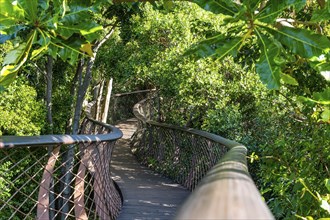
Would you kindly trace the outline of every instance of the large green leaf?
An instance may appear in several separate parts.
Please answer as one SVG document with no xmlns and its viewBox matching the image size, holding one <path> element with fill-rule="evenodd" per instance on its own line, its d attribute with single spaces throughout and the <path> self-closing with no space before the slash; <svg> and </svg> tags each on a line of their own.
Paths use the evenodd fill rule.
<svg viewBox="0 0 330 220">
<path fill-rule="evenodd" d="M 290 75 L 289 74 L 281 73 L 280 76 L 284 83 L 297 86 L 298 85 L 299 85 L 296 79 L 294 78 Z"/>
<path fill-rule="evenodd" d="M 80 40 L 76 40 L 67 42 L 61 41 L 59 41 L 55 44 L 52 45 L 58 47 L 58 49 L 51 48 L 52 51 L 57 53 L 60 58 L 64 61 L 69 63 L 69 64 L 73 65 L 78 61 L 79 55 L 85 55 L 84 53 L 80 51 L 80 49 L 84 42 Z"/>
<path fill-rule="evenodd" d="M 200 42 L 187 52 L 186 54 L 190 54 L 194 53 L 200 57 L 207 57 L 216 55 L 218 59 L 222 60 L 221 59 L 228 55 L 235 55 L 237 52 L 237 50 L 241 44 L 243 39 L 242 37 L 238 37 L 226 39 L 224 35 L 219 35 L 215 36 Z"/>
<path fill-rule="evenodd" d="M 237 53 L 238 49 L 241 45 L 243 42 L 243 37 L 236 37 L 232 39 L 223 43 L 223 45 L 217 48 L 216 51 L 217 58 L 221 60 L 222 59 L 228 55 L 233 55 L 234 57 Z"/>
<path fill-rule="evenodd" d="M 20 59 L 23 55 L 26 50 L 27 44 L 28 43 L 22 43 L 16 48 L 8 52 L 5 57 L 3 61 L 3 65 L 14 64 L 18 63 Z"/>
<path fill-rule="evenodd" d="M 314 11 L 312 16 L 311 21 L 317 22 L 324 21 L 329 21 L 330 19 L 330 0 L 326 0 L 325 5 L 323 9 L 319 9 Z"/>
<path fill-rule="evenodd" d="M 70 24 L 76 24 L 91 17 L 94 14 L 92 13 L 96 10 L 92 7 L 85 7 L 73 5 L 70 5 L 70 12 L 67 12 L 64 17 L 60 20 L 60 22 Z"/>
<path fill-rule="evenodd" d="M 330 103 L 330 87 L 328 87 L 323 91 L 321 92 L 317 92 L 313 93 L 313 99 L 319 103 L 323 104 L 327 104 L 328 106 Z"/>
<path fill-rule="evenodd" d="M 66 39 L 70 38 L 73 34 L 78 33 L 79 33 L 84 36 L 84 35 L 88 35 L 101 30 L 104 28 L 102 26 L 92 22 L 88 22 L 90 23 L 83 23 L 75 25 L 64 25 L 58 26 L 58 33 L 65 39 Z"/>
<path fill-rule="evenodd" d="M 8 65 L 4 67 L 3 67 L 0 72 L 0 87 L 7 86 L 15 80 L 18 69 L 13 65 Z"/>
<path fill-rule="evenodd" d="M 294 28 L 284 27 L 279 28 L 281 29 L 275 29 L 263 26 L 263 28 L 275 36 L 276 39 L 284 45 L 292 52 L 301 56 L 305 58 L 310 58 L 316 56 L 320 56 L 326 49 L 330 48 L 330 40 L 326 36 L 317 34 L 307 30 Z"/>
<path fill-rule="evenodd" d="M 27 28 L 23 25 L 13 25 L 8 27 L 2 26 L 5 28 L 3 29 L 2 30 L 0 26 L 0 44 L 2 44 L 8 40 L 15 38 L 19 32 Z"/>
<path fill-rule="evenodd" d="M 102 30 L 102 26 L 99 25 L 94 22 L 91 22 L 93 16 L 93 12 L 95 12 L 95 8 L 93 7 L 85 7 L 74 5 L 70 5 L 70 12 L 67 12 L 64 17 L 59 20 L 59 23 L 57 31 L 64 39 L 66 39 L 70 38 L 73 34 L 78 33 L 84 36 L 89 35 L 98 31 Z M 89 39 L 91 38 L 90 36 Z"/>
<path fill-rule="evenodd" d="M 193 2 L 197 4 L 202 8 L 208 11 L 210 11 L 216 14 L 221 14 L 233 16 L 238 12 L 239 12 L 240 6 L 233 1 L 231 0 L 193 0 Z"/>
<path fill-rule="evenodd" d="M 32 22 L 34 22 L 38 20 L 39 19 L 38 14 L 38 0 L 17 0 L 17 1 L 21 8 L 23 8 L 25 12 L 25 16 Z"/>
<path fill-rule="evenodd" d="M 36 30 L 31 33 L 31 34 L 28 39 L 27 43 L 21 44 L 24 46 L 21 46 L 8 53 L 4 60 L 5 60 L 5 66 L 1 69 L 0 76 L 0 85 L 3 86 L 9 85 L 15 78 L 18 70 L 19 70 L 21 66 L 25 63 L 28 58 L 33 42 L 34 43 L 36 36 L 37 31 Z"/>
<path fill-rule="evenodd" d="M 280 85 L 280 81 L 281 69 L 277 64 L 275 61 L 277 56 L 279 56 L 280 50 L 279 45 L 276 44 L 276 43 L 269 39 L 264 35 L 260 33 L 256 30 L 259 37 L 259 42 L 261 50 L 261 54 L 259 59 L 257 63 L 256 64 L 256 71 L 259 75 L 261 80 L 264 84 L 266 84 L 268 89 L 279 89 Z"/>
<path fill-rule="evenodd" d="M 23 20 L 24 16 L 24 10 L 18 6 L 16 1 L 8 0 L 0 0 L 0 26 L 15 25 L 18 21 Z"/>
<path fill-rule="evenodd" d="M 23 43 L 16 48 L 8 52 L 5 58 L 4 59 L 4 65 L 12 64 L 16 64 L 20 63 L 24 60 L 26 60 L 31 49 L 33 43 L 34 43 L 36 36 L 36 31 L 33 31 L 28 39 L 29 40 L 25 43 Z"/>
<path fill-rule="evenodd" d="M 306 4 L 306 0 L 280 0 L 282 1 L 274 0 L 269 0 L 266 5 L 261 11 L 261 12 L 257 14 L 255 18 L 263 22 L 270 23 L 274 22 L 279 15 L 282 14 L 285 9 L 292 6 L 298 11 L 299 10 Z"/>
</svg>

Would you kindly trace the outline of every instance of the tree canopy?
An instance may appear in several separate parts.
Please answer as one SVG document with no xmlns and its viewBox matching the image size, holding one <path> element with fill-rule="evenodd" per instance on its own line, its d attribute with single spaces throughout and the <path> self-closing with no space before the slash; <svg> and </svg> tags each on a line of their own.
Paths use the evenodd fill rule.
<svg viewBox="0 0 330 220">
<path fill-rule="evenodd" d="M 80 112 L 83 101 L 101 100 L 103 83 L 110 77 L 114 77 L 114 92 L 126 92 L 137 89 L 157 88 L 161 100 L 159 104 L 162 113 L 160 119 L 166 123 L 206 130 L 243 143 L 249 148 L 249 170 L 268 204 L 277 219 L 290 219 L 294 218 L 309 219 L 328 216 L 330 199 L 329 189 L 330 147 L 329 137 L 330 109 L 330 0 L 233 0 L 155 1 L 147 2 L 143 1 L 126 4 L 114 4 L 110 1 L 48 0 L 0 0 L 0 60 L 1 66 L 0 89 L 4 90 L 0 95 L 0 133 L 22 135 L 45 133 L 48 129 L 42 119 L 46 114 L 42 102 L 48 107 L 52 105 L 54 114 L 54 132 L 63 133 L 70 127 L 74 111 Z M 49 91 L 52 100 L 46 101 L 44 91 Z M 22 130 L 17 123 L 23 123 Z M 75 120 L 78 124 L 80 115 Z"/>
</svg>

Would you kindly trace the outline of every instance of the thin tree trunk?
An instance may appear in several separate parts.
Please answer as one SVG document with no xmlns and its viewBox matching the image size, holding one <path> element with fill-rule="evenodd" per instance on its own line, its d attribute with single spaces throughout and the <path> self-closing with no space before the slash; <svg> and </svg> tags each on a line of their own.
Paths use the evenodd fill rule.
<svg viewBox="0 0 330 220">
<path fill-rule="evenodd" d="M 47 134 L 52 134 L 53 132 L 53 128 L 52 109 L 52 89 L 53 71 L 53 59 L 49 54 L 47 57 L 47 61 L 45 66 L 46 68 L 46 92 L 45 96 L 47 113 L 47 121 L 49 126 Z"/>
<path fill-rule="evenodd" d="M 325 8 L 325 0 L 317 0 L 317 1 L 319 5 L 322 9 Z"/>
<path fill-rule="evenodd" d="M 77 99 L 76 103 L 74 116 L 73 119 L 72 134 L 77 134 L 79 129 L 80 119 L 82 113 L 83 103 L 88 88 L 91 80 L 92 78 L 92 68 L 95 61 L 95 58 L 93 57 L 88 60 L 86 70 L 85 76 L 81 85 L 77 93 Z"/>
<path fill-rule="evenodd" d="M 110 101 L 112 90 L 113 78 L 109 78 L 111 79 L 108 81 L 107 89 L 107 93 L 104 105 L 104 109 L 102 117 L 102 122 L 106 123 L 107 121 L 108 114 Z"/>
<path fill-rule="evenodd" d="M 77 134 L 79 126 L 79 122 L 81 114 L 83 101 L 85 97 L 86 92 L 92 77 L 92 71 L 91 71 L 95 61 L 96 55 L 100 47 L 110 38 L 113 33 L 118 22 L 117 20 L 111 29 L 108 33 L 102 40 L 98 42 L 93 50 L 94 54 L 94 56 L 89 59 L 87 65 L 86 72 L 83 84 L 82 85 L 79 89 L 77 96 L 77 100 L 76 105 L 75 112 L 74 116 L 72 134 Z"/>
<path fill-rule="evenodd" d="M 46 72 L 45 71 L 46 77 L 46 90 L 45 94 L 46 108 L 47 111 L 46 114 L 48 126 L 48 130 L 47 134 L 53 134 L 53 128 L 52 107 L 52 91 L 53 83 L 52 85 L 53 77 L 53 58 L 49 55 L 48 54 L 47 59 L 45 66 Z M 55 210 L 55 206 L 54 185 L 54 181 L 52 177 L 51 176 L 50 182 L 49 203 L 50 205 L 49 218 L 53 218 L 55 214 L 53 210 Z M 48 153 L 50 156 L 53 150 L 53 146 L 49 146 L 48 149 Z"/>
<path fill-rule="evenodd" d="M 70 106 L 70 111 L 72 111 L 74 108 L 74 102 L 75 104 L 73 97 L 74 97 L 78 87 L 81 85 L 82 73 L 84 65 L 84 59 L 80 59 L 79 63 L 78 64 L 74 78 L 72 79 L 70 91 L 70 95 L 72 98 Z M 68 134 L 72 133 L 71 132 L 73 120 L 73 116 L 74 112 L 71 112 L 70 117 L 68 119 L 66 123 L 66 129 L 65 133 Z"/>
<path fill-rule="evenodd" d="M 97 52 L 102 45 L 110 38 L 113 33 L 116 26 L 117 21 L 112 28 L 106 36 L 99 42 L 98 42 L 93 50 L 93 57 L 89 58 L 87 64 L 85 76 L 81 84 L 82 79 L 79 79 L 79 85 L 77 95 L 77 97 L 73 119 L 72 130 L 72 134 L 77 134 L 79 129 L 80 119 L 82 111 L 83 106 L 83 102 L 92 77 L 92 68 L 94 64 Z M 63 186 L 64 184 L 63 193 L 63 204 L 62 209 L 62 213 L 61 219 L 67 219 L 70 209 L 68 201 L 69 201 L 71 195 L 71 191 L 70 185 L 73 177 L 72 170 L 74 166 L 74 145 L 68 146 L 66 157 L 65 168 L 63 180 Z"/>
<path fill-rule="evenodd" d="M 102 103 L 101 103 L 103 92 L 103 90 L 105 82 L 103 79 L 101 82 L 99 91 L 97 99 L 96 110 L 95 120 L 101 120 L 101 119 Z"/>
<path fill-rule="evenodd" d="M 70 186 L 73 175 L 72 174 L 72 170 L 74 166 L 74 151 L 75 145 L 69 145 L 67 151 L 65 158 L 66 159 L 65 163 L 64 176 L 63 186 L 64 184 L 63 190 L 62 215 L 61 219 L 67 219 L 70 208 L 68 202 L 70 199 L 71 193 L 72 195 Z M 86 94 L 89 85 L 92 77 L 92 72 L 91 70 L 95 60 L 93 57 L 88 60 L 87 64 L 86 73 L 82 84 L 78 87 L 77 98 L 74 115 L 73 120 L 72 130 L 72 134 L 78 134 L 79 126 L 80 119 L 83 105 L 84 98 Z"/>
</svg>

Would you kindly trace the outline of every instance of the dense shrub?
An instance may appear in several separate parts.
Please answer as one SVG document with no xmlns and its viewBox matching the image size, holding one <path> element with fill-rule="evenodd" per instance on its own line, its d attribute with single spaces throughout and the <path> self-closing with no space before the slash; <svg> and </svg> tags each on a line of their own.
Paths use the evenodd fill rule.
<svg viewBox="0 0 330 220">
<path fill-rule="evenodd" d="M 35 89 L 27 84 L 26 80 L 22 78 L 19 78 L 4 91 L 0 94 L 0 135 L 33 135 L 40 134 L 43 128 L 45 121 L 45 115 L 44 104 L 40 101 L 36 100 L 37 95 Z"/>
</svg>

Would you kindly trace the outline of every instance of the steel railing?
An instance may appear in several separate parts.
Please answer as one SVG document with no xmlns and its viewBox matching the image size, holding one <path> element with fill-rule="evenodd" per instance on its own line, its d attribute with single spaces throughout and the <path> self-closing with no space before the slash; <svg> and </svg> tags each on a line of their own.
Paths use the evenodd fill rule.
<svg viewBox="0 0 330 220">
<path fill-rule="evenodd" d="M 144 99 L 152 94 L 158 92 L 154 89 L 150 89 L 152 90 L 140 90 L 131 92 L 114 94 L 110 103 L 109 114 L 108 119 L 107 121 L 112 124 L 115 124 L 120 121 L 130 118 L 134 117 L 133 111 L 132 110 L 135 104 Z"/>
<path fill-rule="evenodd" d="M 139 127 L 134 137 L 132 145 L 133 151 L 142 163 L 160 172 L 193 191 L 191 195 L 183 205 L 177 215 L 177 219 L 274 219 L 274 218 L 261 196 L 249 174 L 246 160 L 247 148 L 243 145 L 214 134 L 199 130 L 179 127 L 157 122 L 153 120 L 158 117 L 157 108 L 153 107 L 155 102 L 155 98 L 147 98 L 134 105 L 134 114 L 139 120 Z"/>
<path fill-rule="evenodd" d="M 118 129 L 109 125 L 85 117 L 79 135 L 49 135 L 25 137 L 7 136 L 0 137 L 0 219 L 115 219 L 121 208 L 122 200 L 120 192 L 110 175 L 110 160 L 115 141 L 122 137 L 122 132 Z M 75 147 L 74 162 L 69 170 L 63 168 L 69 158 L 66 153 L 71 147 Z M 70 173 L 72 177 L 69 182 L 64 182 L 64 176 Z M 64 191 L 70 192 L 70 196 L 64 196 Z"/>
</svg>

